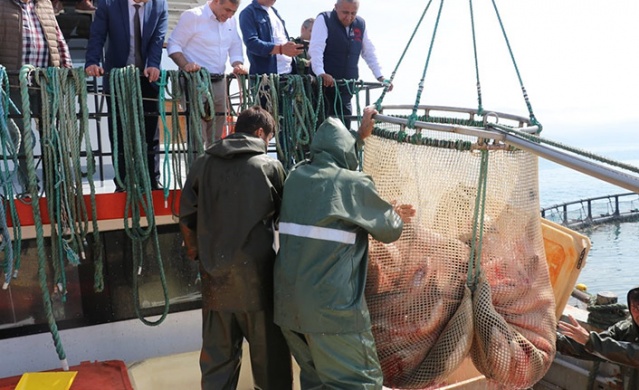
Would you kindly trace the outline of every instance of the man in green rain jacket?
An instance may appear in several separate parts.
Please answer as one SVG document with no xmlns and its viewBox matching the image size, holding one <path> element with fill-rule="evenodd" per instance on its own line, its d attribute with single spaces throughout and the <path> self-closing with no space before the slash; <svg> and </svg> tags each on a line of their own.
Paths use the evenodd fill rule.
<svg viewBox="0 0 639 390">
<path fill-rule="evenodd" d="M 639 286 L 628 291 L 627 301 L 630 311 L 630 317 L 613 325 L 605 331 L 599 333 L 595 332 L 589 332 L 578 323 L 573 317 L 569 316 L 569 322 L 559 322 L 559 330 L 563 333 L 558 335 L 556 343 L 558 352 L 581 359 L 607 361 L 619 364 L 624 376 L 624 390 L 639 390 Z"/>
<path fill-rule="evenodd" d="M 267 111 L 255 106 L 240 113 L 236 122 L 235 133 L 214 143 L 192 166 L 181 194 L 180 209 L 180 224 L 188 254 L 191 259 L 199 259 L 202 282 L 203 343 L 200 358 L 202 390 L 234 390 L 237 386 L 240 371 L 243 339 L 249 342 L 253 378 L 256 389 L 284 390 L 292 388 L 292 361 L 287 345 L 280 330 L 273 322 L 273 264 L 276 256 L 273 247 L 273 221 L 277 218 L 285 173 L 280 162 L 266 155 L 267 144 L 274 134 L 275 121 Z"/>
<path fill-rule="evenodd" d="M 387 243 L 399 239 L 403 227 L 402 218 L 407 223 L 416 211 L 409 205 L 394 206 L 379 197 L 371 177 L 358 171 L 358 152 L 364 138 L 372 133 L 374 108 L 366 108 L 359 133 L 349 132 L 337 118 L 328 118 L 319 128 L 310 146 L 310 160 L 297 166 L 289 175 L 285 183 L 279 227 L 280 247 L 275 266 L 275 322 L 281 327 L 290 349 L 301 369 L 300 378 L 302 389 L 381 389 L 383 378 L 373 339 L 369 314 L 364 295 L 368 258 L 368 234 L 380 241 Z"/>
</svg>

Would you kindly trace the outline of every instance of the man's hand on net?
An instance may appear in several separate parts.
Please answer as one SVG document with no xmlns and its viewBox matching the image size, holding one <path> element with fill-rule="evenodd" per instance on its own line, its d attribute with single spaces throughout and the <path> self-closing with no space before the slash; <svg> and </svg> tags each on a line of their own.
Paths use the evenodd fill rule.
<svg viewBox="0 0 639 390">
<path fill-rule="evenodd" d="M 358 130 L 358 134 L 362 140 L 366 138 L 372 134 L 373 129 L 375 122 L 373 116 L 377 115 L 378 111 L 372 106 L 368 106 L 364 108 L 363 114 L 362 121 Z"/>
<path fill-rule="evenodd" d="M 411 204 L 403 204 L 397 205 L 395 201 L 391 202 L 393 206 L 394 210 L 400 217 L 404 223 L 410 223 L 412 219 L 415 215 L 416 214 L 416 210 L 414 208 Z"/>
</svg>

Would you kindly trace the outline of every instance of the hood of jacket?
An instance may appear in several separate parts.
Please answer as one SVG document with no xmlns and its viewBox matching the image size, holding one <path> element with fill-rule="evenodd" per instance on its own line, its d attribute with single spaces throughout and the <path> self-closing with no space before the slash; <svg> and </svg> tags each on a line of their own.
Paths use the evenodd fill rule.
<svg viewBox="0 0 639 390">
<path fill-rule="evenodd" d="M 321 124 L 313 138 L 310 148 L 310 159 L 313 164 L 334 164 L 341 168 L 347 169 L 355 171 L 359 165 L 358 154 L 359 139 L 356 133 L 349 131 L 339 119 L 333 117 L 329 117 Z"/>
<path fill-rule="evenodd" d="M 639 300 L 639 286 L 638 286 L 629 290 L 627 296 L 628 309 L 631 310 L 630 308 L 631 304 L 631 296 L 633 295 L 635 296 L 634 300 L 636 301 Z M 635 321 L 634 317 L 630 311 L 630 317 L 632 318 L 634 325 L 636 329 L 639 329 L 639 324 Z"/>
<path fill-rule="evenodd" d="M 267 145 L 261 138 L 243 133 L 234 133 L 223 139 L 217 141 L 209 148 L 204 153 L 220 158 L 231 159 L 240 154 L 264 154 L 267 150 Z"/>
</svg>

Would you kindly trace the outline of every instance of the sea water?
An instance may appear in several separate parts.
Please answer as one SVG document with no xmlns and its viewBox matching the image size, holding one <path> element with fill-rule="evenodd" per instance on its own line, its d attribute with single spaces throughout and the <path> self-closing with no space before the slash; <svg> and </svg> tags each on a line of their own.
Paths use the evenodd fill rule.
<svg viewBox="0 0 639 390">
<path fill-rule="evenodd" d="M 639 221 L 637 222 L 617 222 L 600 225 L 580 231 L 590 238 L 592 245 L 584 268 L 579 275 L 578 282 L 586 285 L 590 294 L 606 291 L 614 292 L 619 298 L 619 303 L 626 303 L 627 292 L 630 288 L 639 286 Z M 631 191 L 575 171 L 557 164 L 540 159 L 539 174 L 540 204 L 542 208 L 573 201 L 606 195 L 627 193 Z M 634 153 L 619 161 L 639 167 L 639 160 L 635 160 L 638 154 Z"/>
</svg>

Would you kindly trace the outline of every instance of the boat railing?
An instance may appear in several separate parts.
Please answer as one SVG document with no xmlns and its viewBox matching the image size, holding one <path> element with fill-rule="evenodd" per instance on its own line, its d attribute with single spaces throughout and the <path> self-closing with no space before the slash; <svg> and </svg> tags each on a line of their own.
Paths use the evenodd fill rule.
<svg viewBox="0 0 639 390">
<path fill-rule="evenodd" d="M 112 172 L 104 167 L 112 164 L 111 160 L 113 155 L 108 137 L 108 126 L 107 122 L 109 115 L 107 100 L 108 95 L 103 88 L 103 79 L 107 74 L 97 77 L 87 77 L 88 116 L 93 148 L 92 153 L 96 161 L 96 175 L 95 180 L 104 181 L 112 179 Z M 210 74 L 210 78 L 213 82 L 225 79 L 227 84 L 228 104 L 226 113 L 215 113 L 216 116 L 224 116 L 229 129 L 235 125 L 234 120 L 241 110 L 244 98 L 239 91 L 240 87 L 233 82 L 237 79 L 234 74 Z M 190 106 L 189 102 L 165 96 L 167 124 L 169 132 L 182 131 L 186 137 L 190 133 L 188 117 Z M 357 98 L 362 100 L 365 106 L 371 105 L 371 90 L 384 88 L 384 84 L 379 82 L 370 82 L 359 80 L 356 84 Z M 169 119 L 172 114 L 168 105 L 174 104 L 177 100 L 179 107 L 177 115 L 182 118 L 178 129 L 173 129 Z M 163 135 L 163 123 L 159 120 L 160 133 L 160 148 L 157 154 L 163 155 L 165 146 L 162 141 Z M 41 167 L 41 147 L 36 147 L 34 154 L 37 165 Z M 273 156 L 277 155 L 275 139 L 268 146 L 268 153 Z M 12 119 L 22 119 L 22 114 L 11 112 L 8 117 Z M 145 116 L 161 116 L 160 110 L 153 112 L 144 112 Z M 247 75 L 249 83 L 256 82 L 259 75 Z M 19 75 L 19 71 L 7 71 L 8 76 L 16 77 Z M 40 87 L 32 84 L 29 89 L 38 94 Z M 288 76 L 284 75 L 279 77 L 280 83 L 285 83 Z M 168 144 L 168 153 L 172 155 L 174 145 Z M 17 153 L 17 159 L 25 159 L 24 153 Z M 310 78 L 311 83 L 317 83 L 314 76 L 302 76 Z M 355 115 L 346 118 L 355 120 L 359 118 Z M 87 157 L 86 151 L 81 151 L 82 157 Z M 338 79 L 339 83 L 345 82 Z"/>
<path fill-rule="evenodd" d="M 541 209 L 541 216 L 552 221 L 574 229 L 580 229 L 595 225 L 618 221 L 627 221 L 639 219 L 639 194 L 632 192 L 626 193 L 608 195 L 573 201 L 544 208 Z"/>
</svg>

